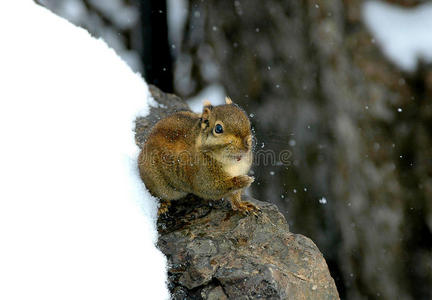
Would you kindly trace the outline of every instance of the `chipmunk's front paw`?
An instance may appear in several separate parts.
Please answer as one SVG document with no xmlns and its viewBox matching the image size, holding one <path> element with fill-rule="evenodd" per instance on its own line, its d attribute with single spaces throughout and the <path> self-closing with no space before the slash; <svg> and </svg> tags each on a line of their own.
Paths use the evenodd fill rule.
<svg viewBox="0 0 432 300">
<path fill-rule="evenodd" d="M 251 185 L 254 181 L 254 177 L 251 177 L 247 175 L 242 175 L 234 177 L 233 178 L 233 183 L 236 188 L 245 188 Z"/>
</svg>

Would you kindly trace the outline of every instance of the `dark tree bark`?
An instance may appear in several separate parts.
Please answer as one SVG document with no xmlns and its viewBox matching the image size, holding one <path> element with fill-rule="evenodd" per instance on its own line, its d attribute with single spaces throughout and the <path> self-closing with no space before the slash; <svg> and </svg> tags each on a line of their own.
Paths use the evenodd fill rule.
<svg viewBox="0 0 432 300">
<path fill-rule="evenodd" d="M 342 298 L 353 299 L 430 299 L 432 295 L 431 249 L 432 207 L 432 105 L 429 101 L 432 89 L 432 68 L 426 67 L 415 75 L 402 73 L 385 58 L 361 21 L 361 0 L 345 1 L 330 0 L 320 1 L 243 1 L 189 0 L 190 8 L 182 55 L 192 62 L 190 68 L 195 88 L 215 82 L 221 83 L 231 97 L 249 112 L 254 114 L 253 121 L 258 139 L 258 149 L 262 146 L 277 153 L 287 149 L 292 151 L 291 164 L 257 165 L 254 170 L 257 179 L 253 186 L 253 195 L 260 199 L 268 199 L 284 211 L 293 231 L 310 236 L 324 253 Z M 218 68 L 218 79 L 208 79 L 202 66 L 210 62 Z M 322 204 L 317 200 L 325 196 L 327 204 Z M 404 5 L 410 5 L 416 1 L 402 1 Z"/>
<path fill-rule="evenodd" d="M 140 9 L 143 35 L 142 58 L 144 66 L 144 70 L 146 81 L 157 86 L 166 92 L 173 92 L 173 81 L 172 60 L 168 38 L 167 15 L 166 1 L 154 0 L 142 0 L 140 3 Z"/>
</svg>

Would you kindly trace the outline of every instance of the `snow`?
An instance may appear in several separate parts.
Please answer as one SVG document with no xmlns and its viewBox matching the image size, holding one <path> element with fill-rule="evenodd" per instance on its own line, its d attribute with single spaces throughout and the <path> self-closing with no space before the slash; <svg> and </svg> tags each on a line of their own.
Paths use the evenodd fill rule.
<svg viewBox="0 0 432 300">
<path fill-rule="evenodd" d="M 430 3 L 419 5 L 414 8 L 407 8 L 378 1 L 367 1 L 363 7 L 363 16 L 365 23 L 373 35 L 386 56 L 395 64 L 403 70 L 410 72 L 415 71 L 419 58 L 430 63 L 432 60 L 432 36 L 431 32 L 432 24 L 432 4 Z"/>
<path fill-rule="evenodd" d="M 320 204 L 327 204 L 327 199 L 324 197 L 322 197 L 318 200 Z"/>
<path fill-rule="evenodd" d="M 148 114 L 148 87 L 138 74 L 134 74 L 127 66 L 103 41 L 94 39 L 87 33 L 28 0 L 0 2 L 0 35 L 3 39 L 0 54 L 0 135 L 1 139 L 0 156 L 0 299 L 168 299 L 169 295 L 166 285 L 166 259 L 154 245 L 157 240 L 156 221 L 157 201 L 149 195 L 140 179 L 137 170 L 138 149 L 134 142 L 133 121 L 138 114 Z"/>
<path fill-rule="evenodd" d="M 39 0 L 43 5 L 48 8 L 56 14 L 63 17 L 78 26 L 85 28 L 95 36 L 100 37 L 126 61 L 133 70 L 142 70 L 140 57 L 137 51 L 126 48 L 124 37 L 116 28 L 126 31 L 130 31 L 134 36 L 135 28 L 139 27 L 139 11 L 134 3 L 126 3 L 122 0 L 109 0 L 105 1 L 95 0 L 87 0 L 91 8 L 86 7 L 82 0 Z M 105 24 L 100 15 L 106 16 L 112 24 Z"/>
</svg>

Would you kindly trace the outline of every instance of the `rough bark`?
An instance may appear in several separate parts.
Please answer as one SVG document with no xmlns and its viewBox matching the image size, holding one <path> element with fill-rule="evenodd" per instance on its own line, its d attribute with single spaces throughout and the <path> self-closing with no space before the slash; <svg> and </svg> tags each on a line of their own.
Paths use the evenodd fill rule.
<svg viewBox="0 0 432 300">
<path fill-rule="evenodd" d="M 313 242 L 304 236 L 291 233 L 285 219 L 274 205 L 264 202 L 252 201 L 262 209 L 262 213 L 258 218 L 253 216 L 243 216 L 222 205 L 211 203 L 211 206 L 199 199 L 194 203 L 189 199 L 181 203 L 177 203 L 169 216 L 160 220 L 159 225 L 160 236 L 158 244 L 162 252 L 166 254 L 170 261 L 169 274 L 174 299 L 324 299 L 339 299 L 336 288 L 323 257 Z"/>
</svg>

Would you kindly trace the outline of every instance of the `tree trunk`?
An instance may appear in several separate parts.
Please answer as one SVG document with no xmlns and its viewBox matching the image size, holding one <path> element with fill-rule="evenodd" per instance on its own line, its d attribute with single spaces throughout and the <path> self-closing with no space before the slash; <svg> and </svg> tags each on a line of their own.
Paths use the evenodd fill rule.
<svg viewBox="0 0 432 300">
<path fill-rule="evenodd" d="M 148 83 L 156 85 L 166 92 L 173 92 L 173 83 L 172 60 L 168 38 L 167 13 L 166 1 L 154 0 L 140 0 L 140 5 L 141 23 L 143 35 L 143 42 L 141 56 L 144 67 L 145 78 Z"/>
</svg>

